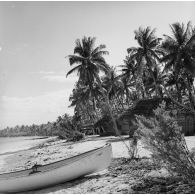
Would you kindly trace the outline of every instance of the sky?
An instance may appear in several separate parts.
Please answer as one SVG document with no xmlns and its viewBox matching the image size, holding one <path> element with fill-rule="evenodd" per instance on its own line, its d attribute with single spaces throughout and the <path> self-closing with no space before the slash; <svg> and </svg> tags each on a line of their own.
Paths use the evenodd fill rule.
<svg viewBox="0 0 195 195">
<path fill-rule="evenodd" d="M 113 66 L 121 65 L 127 53 L 127 48 L 137 45 L 134 39 L 134 31 L 140 27 L 150 26 L 157 29 L 156 35 L 161 37 L 165 34 L 171 34 L 169 25 L 175 22 L 184 22 L 185 24 L 190 20 L 195 26 L 195 2 L 166 2 L 168 1 L 160 2 L 135 1 L 123 2 L 88 2 L 39 2 L 0 2 L 0 129 L 5 128 L 7 126 L 39 124 L 55 121 L 58 116 L 67 113 L 73 116 L 74 108 L 70 108 L 69 97 L 78 78 L 76 74 L 70 76 L 66 78 L 66 74 L 71 68 L 66 56 L 73 53 L 76 39 L 80 39 L 84 36 L 96 37 L 96 44 L 106 44 L 109 55 L 105 57 L 107 62 Z"/>
</svg>

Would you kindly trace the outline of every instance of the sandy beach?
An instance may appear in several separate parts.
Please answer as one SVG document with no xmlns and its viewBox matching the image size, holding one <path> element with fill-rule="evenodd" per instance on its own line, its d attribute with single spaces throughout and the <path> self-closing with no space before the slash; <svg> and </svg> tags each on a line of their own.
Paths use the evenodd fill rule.
<svg viewBox="0 0 195 195">
<path fill-rule="evenodd" d="M 46 164 L 60 160 L 66 158 L 94 149 L 103 145 L 108 142 L 112 144 L 113 155 L 113 159 L 111 165 L 104 171 L 87 176 L 86 177 L 47 188 L 39 190 L 28 192 L 31 193 L 100 193 L 137 193 L 132 186 L 134 186 L 142 179 L 149 176 L 155 177 L 157 176 L 161 176 L 165 177 L 170 175 L 165 171 L 160 168 L 162 167 L 154 166 L 152 161 L 149 160 L 150 152 L 143 147 L 141 143 L 138 144 L 138 152 L 141 159 L 143 159 L 138 162 L 134 161 L 128 162 L 128 151 L 124 144 L 120 139 L 113 136 L 108 137 L 90 136 L 85 139 L 81 141 L 75 143 L 71 142 L 66 142 L 66 140 L 56 140 L 55 138 L 48 140 L 42 140 L 42 142 L 30 149 L 17 152 L 10 154 L 0 156 L 0 169 L 1 173 L 6 172 L 20 170 L 30 168 L 36 163 L 41 164 Z M 190 150 L 195 148 L 195 136 L 191 136 L 186 138 L 187 143 Z M 128 139 L 124 142 L 128 143 Z"/>
</svg>

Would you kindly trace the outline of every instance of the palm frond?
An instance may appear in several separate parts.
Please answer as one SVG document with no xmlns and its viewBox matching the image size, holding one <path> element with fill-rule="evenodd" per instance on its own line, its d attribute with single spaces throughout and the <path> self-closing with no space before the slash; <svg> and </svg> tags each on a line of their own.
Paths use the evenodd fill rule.
<svg viewBox="0 0 195 195">
<path fill-rule="evenodd" d="M 177 41 L 172 37 L 168 35 L 164 34 L 163 35 L 165 39 L 165 41 L 173 43 L 175 43 Z"/>
<path fill-rule="evenodd" d="M 79 54 L 81 57 L 83 54 L 83 48 L 79 39 L 78 38 L 75 42 L 76 46 L 74 49 L 74 54 Z"/>
<path fill-rule="evenodd" d="M 149 48 L 153 48 L 157 47 L 162 39 L 160 38 L 155 38 L 151 40 L 148 44 Z"/>
<path fill-rule="evenodd" d="M 91 59 L 101 57 L 104 55 L 108 55 L 110 53 L 107 51 L 99 51 L 90 56 L 93 58 Z"/>
<path fill-rule="evenodd" d="M 173 68 L 174 63 L 174 59 L 170 60 L 166 63 L 164 68 L 163 73 L 166 71 L 170 70 L 171 68 L 172 66 Z"/>
<path fill-rule="evenodd" d="M 184 33 L 185 30 L 184 29 L 184 24 L 183 23 L 181 24 L 178 22 L 175 23 L 171 25 L 170 26 L 174 36 L 175 37 L 177 42 L 179 45 L 183 44 L 184 40 L 184 35 L 183 37 Z"/>
<path fill-rule="evenodd" d="M 104 50 L 102 49 L 106 49 L 106 45 L 100 44 L 102 45 L 100 45 L 93 50 L 91 54 L 92 56 L 96 54 L 98 52 Z"/>
<path fill-rule="evenodd" d="M 189 39 L 186 44 L 187 46 L 191 46 L 191 47 L 195 46 L 195 33 L 193 34 L 192 35 Z"/>
<path fill-rule="evenodd" d="M 135 47 L 130 47 L 132 48 L 128 48 L 127 51 L 129 53 L 138 51 L 137 50 L 137 48 Z"/>
<path fill-rule="evenodd" d="M 81 63 L 83 63 L 84 59 L 83 57 L 75 55 L 68 55 L 70 65 Z"/>
<path fill-rule="evenodd" d="M 77 66 L 70 70 L 66 75 L 66 77 L 72 73 L 79 70 L 81 68 L 81 64 Z"/>
<path fill-rule="evenodd" d="M 191 22 L 190 20 L 187 24 L 186 30 L 183 36 L 184 38 L 184 42 L 188 42 L 189 38 L 190 40 L 191 32 L 190 28 L 191 26 Z"/>
</svg>

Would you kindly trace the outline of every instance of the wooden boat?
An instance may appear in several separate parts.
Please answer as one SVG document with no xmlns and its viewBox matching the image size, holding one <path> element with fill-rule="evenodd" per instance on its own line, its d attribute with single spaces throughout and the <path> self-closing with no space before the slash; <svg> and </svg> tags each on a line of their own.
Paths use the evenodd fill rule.
<svg viewBox="0 0 195 195">
<path fill-rule="evenodd" d="M 23 192 L 38 189 L 72 180 L 82 176 L 90 174 L 99 171 L 103 170 L 108 167 L 111 161 L 112 155 L 112 149 L 111 144 L 106 144 L 105 146 L 92 150 L 70 158 L 62 160 L 52 163 L 40 166 L 34 166 L 30 169 L 8 173 L 0 174 L 0 193 L 10 193 Z"/>
</svg>

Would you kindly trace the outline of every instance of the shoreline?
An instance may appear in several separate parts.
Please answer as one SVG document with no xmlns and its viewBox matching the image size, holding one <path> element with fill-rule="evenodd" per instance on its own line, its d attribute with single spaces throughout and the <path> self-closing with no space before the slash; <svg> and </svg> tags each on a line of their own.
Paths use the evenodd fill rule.
<svg viewBox="0 0 195 195">
<path fill-rule="evenodd" d="M 42 165 L 51 163 L 60 160 L 64 159 L 86 152 L 91 149 L 99 147 L 100 142 L 96 142 L 96 144 L 92 143 L 93 144 L 86 144 L 89 140 L 83 140 L 75 143 L 73 142 L 68 142 L 65 140 L 59 140 L 54 138 L 50 138 L 43 141 L 35 146 L 31 147 L 30 148 L 17 151 L 4 153 L 0 155 L 0 174 L 4 173 L 17 171 L 26 169 L 30 168 L 35 164 L 42 164 Z"/>
<path fill-rule="evenodd" d="M 17 150 L 0 153 L 0 157 L 1 156 L 12 154 L 19 152 L 25 151 L 33 149 L 35 149 L 46 142 L 54 141 L 57 140 L 57 137 L 50 137 L 46 136 L 48 137 L 44 136 L 46 137 L 35 137 L 37 138 L 32 137 L 32 139 L 31 139 L 30 138 L 25 140 L 29 140 L 34 140 L 32 141 L 37 140 L 40 142 L 34 143 L 30 146 L 26 148 Z M 0 138 L 4 138 L 5 137 L 0 137 Z M 10 138 L 14 138 L 12 137 L 7 137 Z"/>
<path fill-rule="evenodd" d="M 9 170 L 9 162 L 12 161 L 14 162 L 15 156 L 17 156 L 18 153 L 21 157 L 22 154 L 29 153 L 31 151 L 33 151 L 41 147 L 43 144 L 51 142 L 55 142 L 56 138 L 57 137 L 45 137 L 41 138 L 33 138 L 28 140 L 42 140 L 40 141 L 41 142 L 35 143 L 31 146 L 27 148 L 14 151 L 4 152 L 6 153 L 0 153 L 0 174 L 8 172 L 11 172 L 7 170 Z"/>
<path fill-rule="evenodd" d="M 23 170 L 31 167 L 35 164 L 47 164 L 64 159 L 80 154 L 99 147 L 107 143 L 111 143 L 112 147 L 113 159 L 120 158 L 128 158 L 128 151 L 126 147 L 122 141 L 118 137 L 112 136 L 105 137 L 95 136 L 87 136 L 86 139 L 75 142 L 68 142 L 64 140 L 57 139 L 54 137 L 47 138 L 46 140 L 42 139 L 42 142 L 38 144 L 27 149 L 11 152 L 0 154 L 0 174 L 12 171 Z M 138 154 L 140 158 L 150 158 L 151 153 L 146 149 L 142 145 L 142 144 L 138 142 Z M 189 148 L 189 150 L 195 151 L 195 141 L 194 143 L 195 136 L 189 136 L 191 137 L 186 137 L 186 141 Z M 124 141 L 128 144 L 128 140 Z"/>
<path fill-rule="evenodd" d="M 117 138 L 113 136 L 107 137 L 92 136 L 88 136 L 86 139 L 75 142 L 68 142 L 65 140 L 52 139 L 47 139 L 33 147 L 26 149 L 13 152 L 9 152 L 5 154 L 5 153 L 0 155 L 0 174 L 10 172 L 27 169 L 27 168 L 31 168 L 34 164 L 47 164 L 74 156 L 102 146 L 108 142 L 112 144 L 113 156 L 114 158 L 123 157 L 128 157 L 128 152 L 124 145 L 120 143 L 121 141 Z"/>
</svg>

